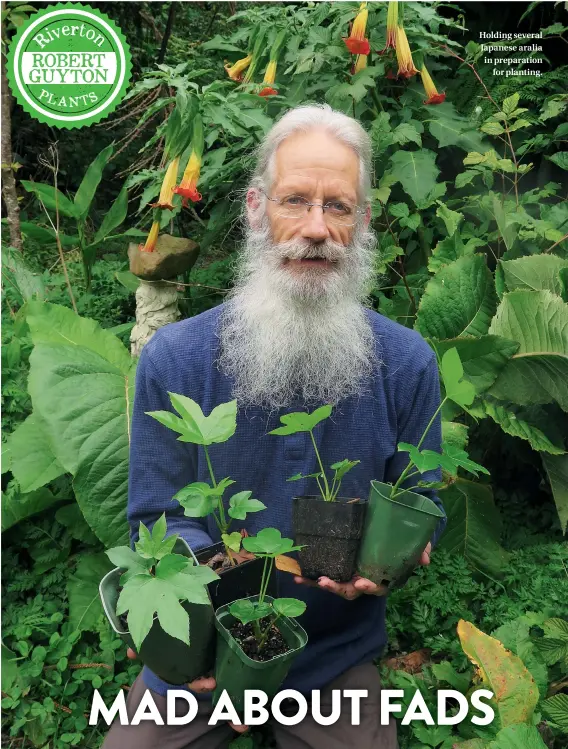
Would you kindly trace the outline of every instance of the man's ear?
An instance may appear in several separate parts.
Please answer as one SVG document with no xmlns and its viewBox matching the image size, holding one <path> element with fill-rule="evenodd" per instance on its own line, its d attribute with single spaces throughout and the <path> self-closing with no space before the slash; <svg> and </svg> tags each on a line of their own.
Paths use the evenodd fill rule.
<svg viewBox="0 0 568 749">
<path fill-rule="evenodd" d="M 257 188 L 250 188 L 247 193 L 246 199 L 247 209 L 247 215 L 250 226 L 254 229 L 258 228 L 260 221 L 260 217 L 261 197 Z"/>
<path fill-rule="evenodd" d="M 368 227 L 371 220 L 371 208 L 370 204 L 367 204 L 365 212 L 365 220 L 364 218 L 365 224 L 365 228 L 367 228 Z"/>
</svg>

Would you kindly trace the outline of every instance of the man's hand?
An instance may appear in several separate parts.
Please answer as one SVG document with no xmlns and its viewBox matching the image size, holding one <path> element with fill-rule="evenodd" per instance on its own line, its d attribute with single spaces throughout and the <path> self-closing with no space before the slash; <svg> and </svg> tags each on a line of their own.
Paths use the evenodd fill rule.
<svg viewBox="0 0 568 749">
<path fill-rule="evenodd" d="M 364 594 L 369 595 L 380 596 L 385 595 L 388 591 L 387 586 L 380 586 L 365 578 L 355 575 L 351 581 L 343 583 L 336 582 L 327 577 L 321 577 L 316 581 L 311 580 L 298 576 L 293 577 L 296 583 L 320 588 L 336 594 L 347 600 L 354 600 Z M 419 564 L 425 566 L 430 564 L 430 555 L 432 547 L 430 541 L 422 553 Z"/>
<path fill-rule="evenodd" d="M 216 680 L 212 677 L 201 677 L 185 685 L 193 692 L 202 694 L 212 692 L 216 686 Z M 243 733 L 248 730 L 248 726 L 244 725 L 237 725 L 230 723 L 229 725 L 238 733 Z M 133 649 L 129 648 L 127 650 L 127 657 L 132 660 L 137 659 L 137 654 Z"/>
</svg>

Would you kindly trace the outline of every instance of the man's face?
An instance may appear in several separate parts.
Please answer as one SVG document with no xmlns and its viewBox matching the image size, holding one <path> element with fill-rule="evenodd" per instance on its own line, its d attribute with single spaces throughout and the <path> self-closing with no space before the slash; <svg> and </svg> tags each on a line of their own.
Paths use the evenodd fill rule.
<svg viewBox="0 0 568 749">
<path fill-rule="evenodd" d="M 335 211 L 324 213 L 320 206 L 314 206 L 299 216 L 284 216 L 283 205 L 267 200 L 267 212 L 273 243 L 277 245 L 287 244 L 295 249 L 291 257 L 281 257 L 281 269 L 294 275 L 298 280 L 307 274 L 321 276 L 333 271 L 343 255 L 340 248 L 349 246 L 353 236 L 356 213 L 350 217 L 341 217 L 336 209 L 345 206 L 356 207 L 358 202 L 359 160 L 353 150 L 322 130 L 313 130 L 308 133 L 298 133 L 286 139 L 276 150 L 273 180 L 268 196 L 289 203 L 297 203 L 299 199 L 321 204 L 332 203 Z M 298 253 L 297 247 L 304 248 L 304 252 Z M 322 256 L 317 256 L 319 247 Z"/>
</svg>

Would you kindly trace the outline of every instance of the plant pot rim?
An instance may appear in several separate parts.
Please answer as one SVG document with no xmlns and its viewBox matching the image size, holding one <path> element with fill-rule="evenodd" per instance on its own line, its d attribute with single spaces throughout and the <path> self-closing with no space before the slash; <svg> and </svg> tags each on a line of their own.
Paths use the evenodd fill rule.
<svg viewBox="0 0 568 749">
<path fill-rule="evenodd" d="M 119 567 L 115 567 L 106 574 L 101 580 L 99 584 L 99 595 L 103 608 L 107 620 L 114 632 L 119 635 L 130 635 L 129 629 L 119 629 L 114 623 L 113 618 L 115 617 L 119 621 L 119 615 L 116 614 L 116 611 L 111 612 L 107 604 L 106 596 L 103 594 L 105 581 L 117 573 L 123 574 L 125 570 Z M 193 551 L 187 542 L 179 535 L 176 544 L 181 541 L 182 543 L 187 549 L 189 553 L 188 556 L 193 559 L 195 565 L 199 565 L 198 561 Z M 157 612 L 153 617 L 152 622 L 156 621 L 158 617 Z"/>
<path fill-rule="evenodd" d="M 240 657 L 243 663 L 256 669 L 266 667 L 273 664 L 295 652 L 299 648 L 288 648 L 285 652 L 266 661 L 256 661 L 248 656 L 224 624 L 219 619 L 219 613 L 224 614 L 226 613 L 230 615 L 229 606 L 237 601 L 234 601 L 219 608 L 215 613 L 215 624 L 218 629 L 222 628 L 226 632 L 229 639 L 234 642 L 240 653 Z M 287 625 L 298 632 L 299 636 L 303 634 L 307 642 L 307 634 L 301 625 L 294 618 L 283 616 L 279 619 L 286 621 Z M 247 600 L 254 601 L 258 599 L 258 595 L 236 600 Z M 265 595 L 264 600 L 270 602 L 276 600 L 271 596 Z M 233 621 L 238 621 L 234 616 Z"/>
<path fill-rule="evenodd" d="M 428 500 L 432 505 L 432 511 L 416 508 L 410 508 L 416 511 L 435 516 L 440 518 L 445 517 L 444 513 L 438 507 L 430 498 L 423 494 L 408 489 L 404 489 L 400 494 L 410 494 Z M 371 480 L 371 487 L 385 499 L 394 504 L 404 508 L 410 509 L 409 506 L 397 500 L 385 495 L 378 487 L 377 485 L 385 486 L 389 486 L 392 491 L 393 485 L 384 483 L 377 480 Z"/>
<path fill-rule="evenodd" d="M 368 498 L 358 497 L 350 497 L 338 496 L 332 501 L 326 501 L 319 495 L 298 495 L 293 497 L 293 500 L 307 499 L 320 502 L 327 505 L 346 504 L 350 504 L 354 505 L 360 504 L 364 504 L 368 502 Z"/>
</svg>

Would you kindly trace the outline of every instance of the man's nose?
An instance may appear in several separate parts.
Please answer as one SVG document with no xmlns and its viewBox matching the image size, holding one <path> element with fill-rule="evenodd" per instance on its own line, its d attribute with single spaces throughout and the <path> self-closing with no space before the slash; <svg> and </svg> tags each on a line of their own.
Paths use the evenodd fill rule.
<svg viewBox="0 0 568 749">
<path fill-rule="evenodd" d="M 304 238 L 310 239 L 317 242 L 326 240 L 330 235 L 324 214 L 323 209 L 320 205 L 314 205 L 309 208 L 302 225 L 301 236 Z"/>
</svg>

